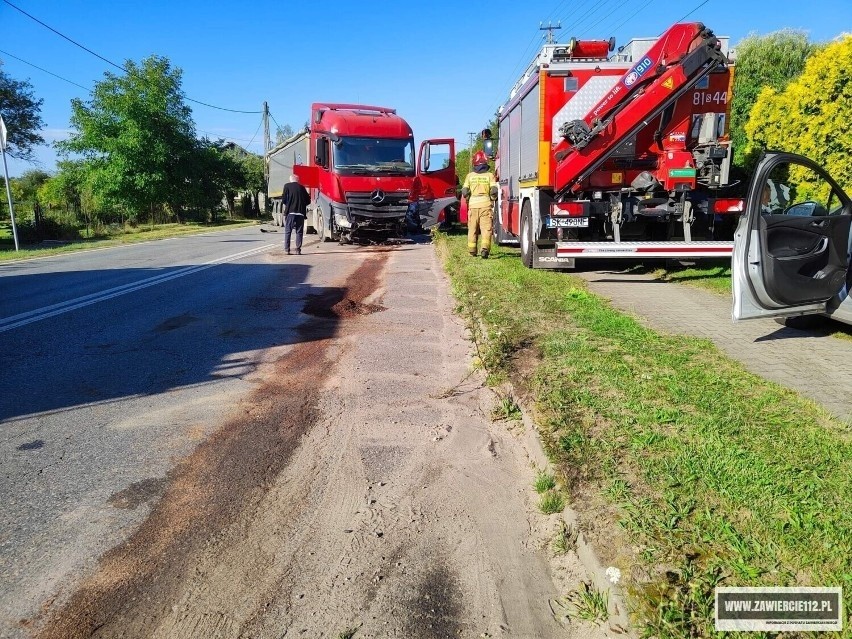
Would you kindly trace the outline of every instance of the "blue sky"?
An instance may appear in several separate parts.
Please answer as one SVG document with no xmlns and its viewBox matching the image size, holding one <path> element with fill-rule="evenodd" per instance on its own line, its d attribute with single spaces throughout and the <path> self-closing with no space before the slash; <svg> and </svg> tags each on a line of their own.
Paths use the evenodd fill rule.
<svg viewBox="0 0 852 639">
<path fill-rule="evenodd" d="M 615 37 L 621 45 L 632 37 L 656 35 L 694 9 L 688 20 L 702 21 L 719 35 L 729 35 L 733 43 L 752 32 L 765 33 L 785 27 L 805 29 L 814 40 L 827 40 L 852 27 L 851 0 L 741 0 L 550 0 L 456 2 L 350 2 L 341 0 L 300 2 L 197 0 L 11 0 L 15 5 L 117 64 L 155 54 L 166 56 L 182 70 L 186 96 L 231 109 L 259 111 L 265 99 L 276 122 L 299 128 L 308 118 L 311 101 L 355 102 L 394 107 L 412 125 L 417 140 L 454 136 L 459 147 L 491 117 L 541 43 L 540 22 L 562 22 L 556 39 L 563 42 L 573 35 L 588 38 Z M 111 69 L 105 62 L 78 48 L 0 1 L 0 49 L 81 85 L 90 87 Z M 84 91 L 0 52 L 6 73 L 17 79 L 29 79 L 37 96 L 43 98 L 44 137 L 51 141 L 68 136 L 71 98 L 87 96 Z M 260 114 L 237 114 L 191 104 L 199 134 L 232 139 L 256 152 L 262 152 Z M 37 153 L 45 170 L 54 169 L 55 153 L 47 146 Z M 15 176 L 31 166 L 12 160 L 9 171 Z"/>
</svg>

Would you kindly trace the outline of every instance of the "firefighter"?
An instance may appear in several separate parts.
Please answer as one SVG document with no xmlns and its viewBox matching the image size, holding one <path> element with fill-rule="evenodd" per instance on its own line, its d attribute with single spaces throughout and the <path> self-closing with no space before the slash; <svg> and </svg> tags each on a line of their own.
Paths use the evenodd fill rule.
<svg viewBox="0 0 852 639">
<path fill-rule="evenodd" d="M 489 255 L 492 237 L 492 231 L 493 201 L 497 199 L 497 185 L 494 175 L 489 169 L 488 159 L 483 151 L 478 151 L 473 158 L 473 171 L 466 176 L 462 190 L 462 196 L 468 200 L 468 250 L 471 256 L 477 257 L 477 235 L 481 234 L 481 247 L 479 255 L 484 259 Z"/>
</svg>

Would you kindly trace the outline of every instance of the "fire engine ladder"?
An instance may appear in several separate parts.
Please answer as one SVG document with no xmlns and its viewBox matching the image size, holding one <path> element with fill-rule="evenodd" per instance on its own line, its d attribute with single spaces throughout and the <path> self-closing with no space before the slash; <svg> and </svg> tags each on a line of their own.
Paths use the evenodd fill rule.
<svg viewBox="0 0 852 639">
<path fill-rule="evenodd" d="M 726 62 L 717 40 L 708 29 L 699 33 L 703 40 L 700 45 L 677 61 L 633 87 L 611 110 L 588 126 L 585 120 L 569 123 L 564 131 L 570 131 L 570 148 L 557 152 L 556 183 L 557 195 L 563 195 L 576 187 L 606 161 L 622 142 L 648 125 L 679 98 L 713 70 Z M 692 242 L 690 238 L 688 212 L 685 208 L 682 217 L 687 242 L 620 242 L 617 220 L 613 223 L 615 243 L 607 242 L 580 243 L 574 242 L 557 242 L 555 255 L 562 258 L 579 257 L 645 257 L 649 258 L 670 257 L 730 257 L 734 245 L 730 242 Z M 617 131 L 616 135 L 606 135 L 606 131 Z"/>
</svg>

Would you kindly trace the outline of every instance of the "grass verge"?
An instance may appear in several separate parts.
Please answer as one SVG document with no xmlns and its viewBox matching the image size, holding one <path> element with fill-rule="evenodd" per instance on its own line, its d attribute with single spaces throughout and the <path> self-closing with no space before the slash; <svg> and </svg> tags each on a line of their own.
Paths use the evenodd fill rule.
<svg viewBox="0 0 852 639">
<path fill-rule="evenodd" d="M 256 220 L 233 220 L 210 224 L 206 224 L 190 222 L 181 224 L 173 223 L 145 227 L 141 226 L 108 236 L 74 241 L 54 246 L 48 245 L 22 246 L 19 251 L 15 251 L 11 231 L 11 225 L 5 222 L 0 229 L 0 262 L 61 254 L 83 250 L 108 247 L 201 233 L 228 228 L 236 228 L 261 224 Z"/>
<path fill-rule="evenodd" d="M 714 588 L 720 586 L 798 585 L 843 586 L 847 617 L 852 600 L 852 432 L 812 402 L 752 374 L 704 340 L 656 333 L 587 291 L 580 280 L 564 273 L 524 269 L 514 250 L 496 248 L 488 261 L 467 257 L 464 237 L 438 234 L 436 243 L 452 282 L 460 313 L 467 321 L 491 383 L 510 378 L 531 406 L 547 451 L 603 563 L 620 567 L 636 623 L 645 636 L 664 638 L 713 636 Z M 852 623 L 847 619 L 842 637 L 852 637 Z"/>
</svg>

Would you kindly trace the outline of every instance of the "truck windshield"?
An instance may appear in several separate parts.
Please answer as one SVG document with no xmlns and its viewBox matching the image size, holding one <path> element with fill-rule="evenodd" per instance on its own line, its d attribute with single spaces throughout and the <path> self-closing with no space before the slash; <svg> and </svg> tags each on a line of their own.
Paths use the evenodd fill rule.
<svg viewBox="0 0 852 639">
<path fill-rule="evenodd" d="M 390 175 L 413 176 L 415 172 L 413 139 L 372 138 L 360 137 L 341 137 L 334 145 L 334 165 L 336 172 L 342 175 L 368 175 L 375 174 Z"/>
</svg>

